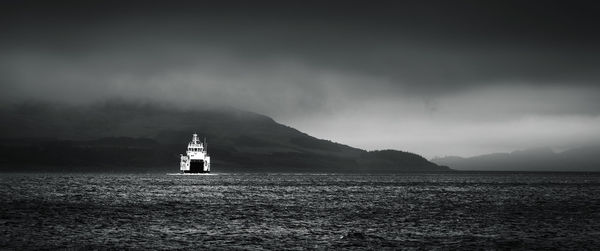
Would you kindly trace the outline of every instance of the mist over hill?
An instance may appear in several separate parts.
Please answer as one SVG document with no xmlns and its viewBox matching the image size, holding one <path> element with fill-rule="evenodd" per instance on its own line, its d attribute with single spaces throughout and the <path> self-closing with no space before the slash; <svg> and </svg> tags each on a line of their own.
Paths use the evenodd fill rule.
<svg viewBox="0 0 600 251">
<path fill-rule="evenodd" d="M 496 153 L 466 158 L 454 156 L 435 158 L 430 161 L 442 165 L 448 165 L 458 170 L 506 171 L 591 171 L 596 172 L 600 171 L 600 146 L 586 146 L 571 149 L 563 152 L 555 152 L 549 148 L 540 148 L 517 151 L 509 153 Z"/>
<path fill-rule="evenodd" d="M 283 125 L 264 115 L 225 107 L 203 107 L 195 109 L 186 109 L 156 104 L 112 101 L 85 106 L 51 105 L 40 103 L 26 103 L 4 106 L 0 110 L 0 117 L 3 122 L 0 126 L 0 162 L 3 171 L 132 171 L 141 172 L 164 171 L 178 172 L 179 153 L 184 153 L 193 132 L 208 140 L 208 148 L 213 160 L 213 172 L 320 172 L 383 173 L 430 171 L 447 171 L 451 169 L 433 164 L 417 154 L 392 150 L 370 152 L 345 145 L 313 137 L 288 126 Z"/>
</svg>

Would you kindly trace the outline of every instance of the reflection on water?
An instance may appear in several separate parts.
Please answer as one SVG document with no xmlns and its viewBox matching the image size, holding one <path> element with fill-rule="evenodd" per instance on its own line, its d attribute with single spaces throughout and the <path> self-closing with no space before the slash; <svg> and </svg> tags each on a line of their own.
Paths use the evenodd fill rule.
<svg viewBox="0 0 600 251">
<path fill-rule="evenodd" d="M 224 175 L 206 176 L 35 174 L 3 174 L 0 179 L 0 249 L 43 248 L 260 248 L 271 249 L 294 248 L 505 248 L 595 248 L 600 246 L 600 174 L 563 174 L 475 173 L 471 174 L 440 174 L 369 176 L 347 175 Z"/>
</svg>

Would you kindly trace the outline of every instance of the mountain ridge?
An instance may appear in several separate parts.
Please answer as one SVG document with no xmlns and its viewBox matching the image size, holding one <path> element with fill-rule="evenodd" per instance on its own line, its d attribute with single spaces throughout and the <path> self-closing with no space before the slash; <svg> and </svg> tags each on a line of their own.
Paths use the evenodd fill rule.
<svg viewBox="0 0 600 251">
<path fill-rule="evenodd" d="M 458 170 L 489 171 L 587 171 L 596 172 L 600 171 L 600 159 L 596 156 L 600 156 L 600 146 L 594 146 L 592 145 L 573 148 L 562 152 L 555 152 L 550 148 L 545 147 L 514 151 L 509 153 L 494 153 L 464 158 L 465 157 L 453 156 L 439 157 L 429 160 L 440 165 L 449 165 Z"/>
</svg>

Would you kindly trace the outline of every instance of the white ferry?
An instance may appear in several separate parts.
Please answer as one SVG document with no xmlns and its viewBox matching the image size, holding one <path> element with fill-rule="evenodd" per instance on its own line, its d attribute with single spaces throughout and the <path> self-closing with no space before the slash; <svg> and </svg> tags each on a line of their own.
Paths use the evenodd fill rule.
<svg viewBox="0 0 600 251">
<path fill-rule="evenodd" d="M 187 174 L 188 173 L 210 173 L 210 157 L 207 152 L 207 148 L 206 139 L 204 143 L 199 141 L 197 134 L 193 134 L 192 142 L 189 142 L 186 153 L 186 155 L 181 154 L 180 159 L 180 167 L 181 173 Z"/>
</svg>

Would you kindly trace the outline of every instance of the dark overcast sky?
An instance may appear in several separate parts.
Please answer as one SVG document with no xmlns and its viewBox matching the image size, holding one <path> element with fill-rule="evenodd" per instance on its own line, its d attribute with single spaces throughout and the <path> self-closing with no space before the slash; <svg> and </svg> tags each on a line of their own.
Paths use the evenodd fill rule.
<svg viewBox="0 0 600 251">
<path fill-rule="evenodd" d="M 546 146 L 561 149 L 600 142 L 600 8 L 592 1 L 336 1 L 325 3 L 321 1 L 217 1 L 210 3 L 203 1 L 9 1 L 2 1 L 0 21 L 0 97 L 6 103 L 34 100 L 82 104 L 116 98 L 140 101 L 155 101 L 190 107 L 207 103 L 233 106 L 273 116 L 277 120 L 317 136 L 368 149 L 392 148 L 417 152 L 429 157 L 437 155 L 468 155 Z"/>
</svg>

